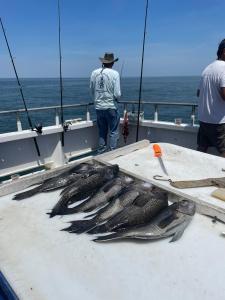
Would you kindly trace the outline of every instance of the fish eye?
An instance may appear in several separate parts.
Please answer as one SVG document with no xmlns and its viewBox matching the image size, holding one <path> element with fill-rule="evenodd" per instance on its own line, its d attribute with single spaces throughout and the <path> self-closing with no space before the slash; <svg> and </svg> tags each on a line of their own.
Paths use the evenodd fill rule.
<svg viewBox="0 0 225 300">
<path fill-rule="evenodd" d="M 182 206 L 188 206 L 188 201 L 186 200 L 184 200 L 181 202 Z"/>
</svg>

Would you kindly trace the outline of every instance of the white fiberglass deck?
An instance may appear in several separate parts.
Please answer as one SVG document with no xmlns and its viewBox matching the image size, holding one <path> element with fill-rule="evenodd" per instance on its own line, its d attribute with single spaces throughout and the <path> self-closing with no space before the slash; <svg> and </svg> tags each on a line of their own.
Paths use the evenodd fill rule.
<svg viewBox="0 0 225 300">
<path fill-rule="evenodd" d="M 218 236 L 225 227 L 219 224 L 215 225 L 207 218 L 196 214 L 193 221 L 185 232 L 181 240 L 175 243 L 168 243 L 168 239 L 156 242 L 139 243 L 127 241 L 102 244 L 93 243 L 88 235 L 77 235 L 59 231 L 63 227 L 67 226 L 66 220 L 75 219 L 74 216 L 49 219 L 46 213 L 54 204 L 58 196 L 58 191 L 50 194 L 42 194 L 19 203 L 11 200 L 11 196 L 5 196 L 0 203 L 1 218 L 0 223 L 0 268 L 21 299 L 114 299 L 148 299 L 151 294 L 151 299 L 223 299 L 225 292 L 224 278 L 225 258 L 224 254 L 225 238 Z"/>
<path fill-rule="evenodd" d="M 225 231 L 225 225 L 219 224 L 213 224 L 209 218 L 196 214 L 193 220 L 180 240 L 174 243 L 168 243 L 169 239 L 153 242 L 143 242 L 121 241 L 102 244 L 98 244 L 91 241 L 92 237 L 84 234 L 80 235 L 70 234 L 59 230 L 69 225 L 65 222 L 81 217 L 77 214 L 65 217 L 57 217 L 50 219 L 46 213 L 50 210 L 59 198 L 59 191 L 37 195 L 21 202 L 11 201 L 12 195 L 8 195 L 0 198 L 0 268 L 18 295 L 20 299 L 52 299 L 56 300 L 69 299 L 117 299 L 121 300 L 146 299 L 167 300 L 181 299 L 185 300 L 196 299 L 224 299 L 225 291 L 224 279 L 225 259 L 224 252 L 225 238 L 220 236 L 221 231 Z M 117 158 L 112 161 L 131 171 L 130 164 L 146 165 L 145 169 L 147 170 L 148 160 L 146 154 L 150 153 L 150 146 L 128 155 L 136 155 L 132 160 Z M 171 174 L 169 163 L 165 161 Z"/>
</svg>

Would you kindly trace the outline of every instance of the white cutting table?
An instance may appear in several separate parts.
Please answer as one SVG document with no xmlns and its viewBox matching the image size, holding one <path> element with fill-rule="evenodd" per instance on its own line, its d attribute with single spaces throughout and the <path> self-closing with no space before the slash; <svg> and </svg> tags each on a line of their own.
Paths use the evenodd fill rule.
<svg viewBox="0 0 225 300">
<path fill-rule="evenodd" d="M 129 173 L 135 174 L 135 176 L 144 179 L 177 195 L 181 197 L 192 199 L 199 205 L 198 210 L 205 213 L 215 212 L 225 223 L 225 201 L 223 201 L 211 196 L 211 194 L 216 188 L 215 186 L 195 188 L 181 189 L 174 188 L 168 181 L 161 181 L 153 179 L 154 175 L 160 175 L 164 179 L 169 179 L 164 173 L 157 158 L 154 155 L 152 144 L 147 141 L 143 141 L 126 147 L 121 150 L 119 149 L 99 156 L 99 160 L 113 164 L 117 163 L 120 167 L 122 169 Z M 225 177 L 225 171 L 221 171 L 225 168 L 225 158 L 203 153 L 179 146 L 166 143 L 159 143 L 163 152 L 162 159 L 169 175 L 169 178 L 174 181 L 187 180 L 194 180 L 218 177 Z"/>
<path fill-rule="evenodd" d="M 134 300 L 150 299 L 169 300 L 180 299 L 184 300 L 201 299 L 224 299 L 225 291 L 224 277 L 225 263 L 225 238 L 220 236 L 221 231 L 225 231 L 225 224 L 213 224 L 209 218 L 196 214 L 180 240 L 174 243 L 169 243 L 169 239 L 153 242 L 120 241 L 100 244 L 91 241 L 92 237 L 85 234 L 79 235 L 71 234 L 59 230 L 69 225 L 65 222 L 80 218 L 81 214 L 72 216 L 58 217 L 50 219 L 46 213 L 51 209 L 59 198 L 59 191 L 40 194 L 20 202 L 12 201 L 12 193 L 0 198 L 0 269 L 3 273 L 20 299 L 56 300 L 73 299 L 97 300 L 101 299 Z M 129 146 L 123 155 L 124 150 L 119 151 L 123 156 L 115 158 L 117 151 L 101 157 L 101 159 L 109 162 L 117 163 L 123 168 L 152 180 L 150 169 L 160 174 L 160 167 L 151 152 L 151 145 L 138 144 L 139 151 L 131 152 L 138 145 Z M 196 153 L 190 150 L 167 144 L 161 144 L 165 155 L 165 164 L 170 174 L 180 179 L 187 179 L 192 168 L 197 178 L 198 169 L 199 178 L 203 174 L 207 177 L 207 165 L 202 158 L 205 171 L 200 170 L 193 159 Z M 210 166 L 209 176 L 216 175 L 216 161 L 220 170 L 222 166 L 221 158 L 213 157 L 215 170 Z M 172 153 L 173 148 L 176 154 L 176 160 L 165 153 Z M 181 159 L 184 150 L 186 163 Z M 211 155 L 203 155 L 205 159 L 211 159 Z M 223 210 L 223 202 L 218 200 L 220 205 Z M 179 178 L 178 174 L 185 175 Z"/>
</svg>

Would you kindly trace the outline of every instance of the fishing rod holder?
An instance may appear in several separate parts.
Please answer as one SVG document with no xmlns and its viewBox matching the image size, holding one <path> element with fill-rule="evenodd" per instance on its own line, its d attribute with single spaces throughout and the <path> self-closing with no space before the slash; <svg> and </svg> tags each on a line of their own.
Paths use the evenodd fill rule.
<svg viewBox="0 0 225 300">
<path fill-rule="evenodd" d="M 138 112 L 136 112 L 130 111 L 132 112 L 128 112 L 128 118 L 131 123 L 133 123 L 137 122 L 138 118 Z M 139 120 L 142 121 L 144 120 L 144 111 L 140 111 L 139 114 Z"/>
<path fill-rule="evenodd" d="M 32 130 L 35 131 L 40 134 L 42 134 L 43 130 L 42 132 L 43 125 L 41 123 L 37 123 L 39 124 L 36 124 L 34 129 Z"/>
<path fill-rule="evenodd" d="M 82 118 L 78 118 L 74 119 L 66 120 L 63 125 L 63 128 L 65 132 L 68 131 L 70 126 L 76 124 L 77 124 L 77 123 L 82 121 Z"/>
</svg>

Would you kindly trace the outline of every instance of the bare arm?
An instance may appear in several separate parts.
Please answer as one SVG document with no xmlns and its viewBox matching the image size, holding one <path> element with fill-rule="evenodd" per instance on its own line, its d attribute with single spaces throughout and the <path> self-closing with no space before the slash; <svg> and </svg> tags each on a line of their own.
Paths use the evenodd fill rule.
<svg viewBox="0 0 225 300">
<path fill-rule="evenodd" d="M 222 97 L 225 102 L 225 87 L 222 87 L 220 90 L 221 97 Z"/>
<path fill-rule="evenodd" d="M 200 89 L 197 89 L 197 93 L 196 94 L 198 98 L 200 95 Z"/>
<path fill-rule="evenodd" d="M 223 100 L 225 101 L 225 72 L 224 72 L 221 77 L 220 84 L 220 94 Z"/>
</svg>

